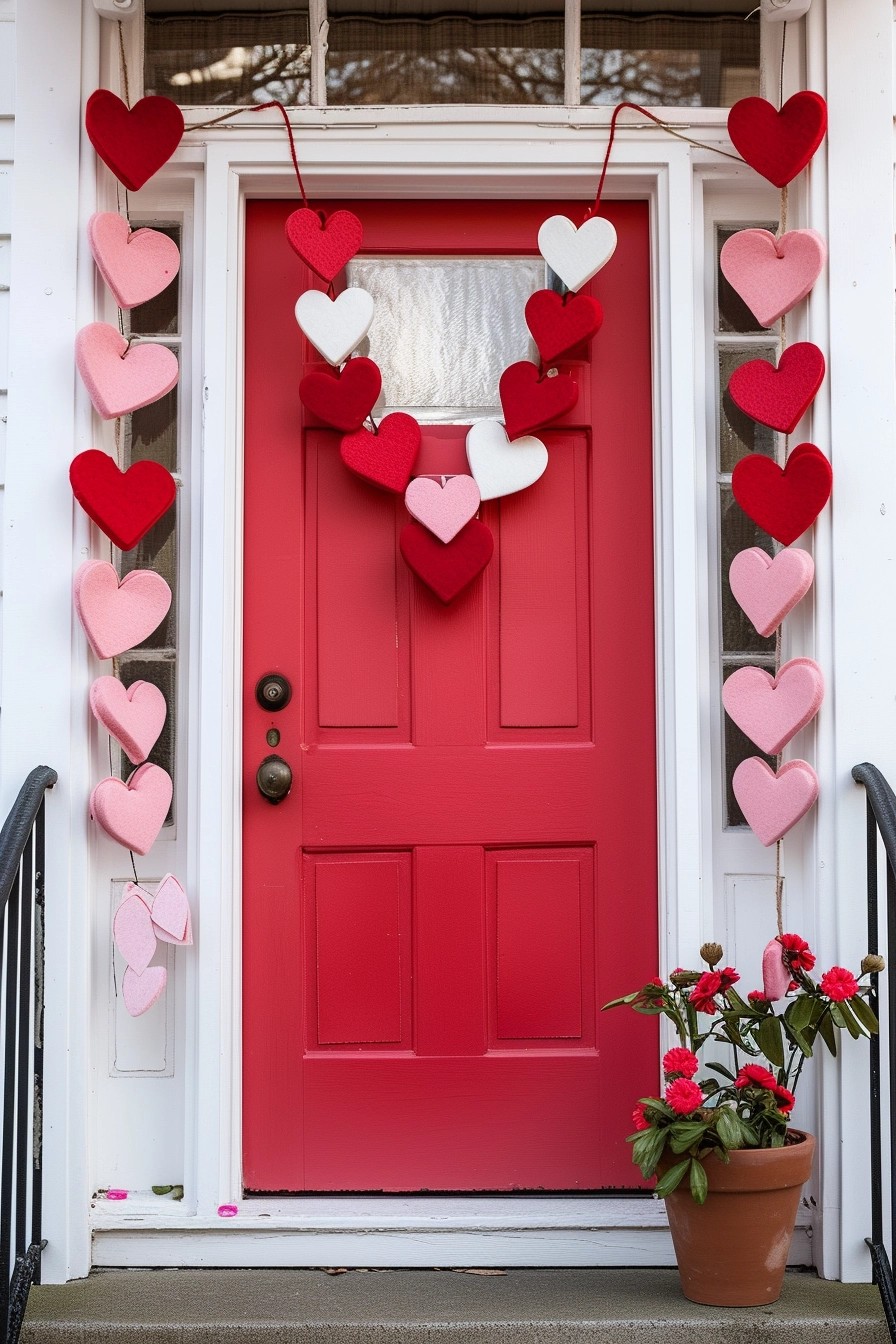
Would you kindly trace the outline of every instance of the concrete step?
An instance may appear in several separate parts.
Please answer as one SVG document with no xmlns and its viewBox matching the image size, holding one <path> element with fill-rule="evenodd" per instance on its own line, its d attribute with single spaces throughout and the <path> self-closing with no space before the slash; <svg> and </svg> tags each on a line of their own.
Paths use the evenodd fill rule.
<svg viewBox="0 0 896 1344">
<path fill-rule="evenodd" d="M 515 1270 L 494 1277 L 448 1270 L 350 1271 L 333 1276 L 321 1270 L 106 1270 L 66 1285 L 33 1288 L 22 1339 L 30 1344 L 193 1344 L 232 1339 L 239 1344 L 471 1344 L 761 1344 L 765 1341 L 793 1344 L 890 1344 L 876 1287 L 825 1282 L 806 1272 L 788 1272 L 781 1300 L 766 1308 L 726 1309 L 697 1306 L 683 1299 L 675 1269 L 569 1269 Z"/>
</svg>

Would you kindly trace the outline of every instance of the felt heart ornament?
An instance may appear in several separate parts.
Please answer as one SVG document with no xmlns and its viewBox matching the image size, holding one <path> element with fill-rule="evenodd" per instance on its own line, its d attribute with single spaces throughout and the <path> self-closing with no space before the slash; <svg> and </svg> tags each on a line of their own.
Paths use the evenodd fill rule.
<svg viewBox="0 0 896 1344">
<path fill-rule="evenodd" d="M 793 978 L 789 967 L 784 964 L 782 943 L 776 938 L 768 943 L 763 952 L 762 962 L 763 990 L 765 998 L 772 1002 L 779 1001 L 786 996 Z"/>
<path fill-rule="evenodd" d="M 818 797 L 819 785 L 817 776 L 811 766 L 801 759 L 786 762 L 776 773 L 759 757 L 750 757 L 738 766 L 732 777 L 733 791 L 746 820 L 762 844 L 767 847 L 777 842 L 808 812 Z"/>
<path fill-rule="evenodd" d="M 139 976 L 146 970 L 156 950 L 157 944 L 149 908 L 137 894 L 126 895 L 117 910 L 113 922 L 113 935 L 116 946 L 129 967 Z"/>
<path fill-rule="evenodd" d="M 500 377 L 499 391 L 507 434 L 512 441 L 550 423 L 572 409 L 578 400 L 578 386 L 575 380 L 567 374 L 560 374 L 553 377 L 540 375 L 538 367 L 534 363 L 524 360 L 508 366 Z"/>
<path fill-rule="evenodd" d="M 787 185 L 809 162 L 823 139 L 827 128 L 827 106 L 821 95 L 811 91 L 801 91 L 792 96 L 779 111 L 767 100 L 757 97 L 745 98 L 734 104 L 728 115 L 728 132 L 734 146 L 749 165 L 779 188 Z"/>
<path fill-rule="evenodd" d="M 578 291 L 611 259 L 617 244 L 617 234 L 612 224 L 605 218 L 594 216 L 578 227 L 564 215 L 554 215 L 544 221 L 539 230 L 537 242 L 540 253 L 550 268 L 570 291 Z"/>
<path fill-rule="evenodd" d="M 777 369 L 767 360 L 757 359 L 746 362 L 734 371 L 729 380 L 728 391 L 737 406 L 753 419 L 785 434 L 791 433 L 814 399 L 825 375 L 825 362 L 823 352 L 814 343 L 800 342 L 786 348 L 779 359 Z"/>
<path fill-rule="evenodd" d="M 109 835 L 127 849 L 141 855 L 147 854 L 157 838 L 169 809 L 173 789 L 171 777 L 159 766 L 148 763 L 140 766 L 131 774 L 127 782 L 111 777 L 101 780 L 93 790 L 90 800 L 90 814 Z"/>
<path fill-rule="evenodd" d="M 738 727 L 766 754 L 774 756 L 816 715 L 824 697 L 824 682 L 821 670 L 813 660 L 806 658 L 795 658 L 783 665 L 775 676 L 761 667 L 744 666 L 732 673 L 724 683 L 722 697 L 725 710 Z"/>
<path fill-rule="evenodd" d="M 133 570 L 119 583 L 117 572 L 110 563 L 99 561 L 85 561 L 76 572 L 74 584 L 74 599 L 76 610 L 88 640 L 96 656 L 101 659 L 111 658 L 143 642 L 163 620 L 171 604 L 171 589 L 161 576 L 150 570 Z"/>
<path fill-rule="evenodd" d="M 137 461 L 124 473 L 109 455 L 95 448 L 79 453 L 70 464 L 69 477 L 74 496 L 87 514 L 122 551 L 131 550 L 175 502 L 176 484 L 172 473 L 155 461 Z"/>
<path fill-rule="evenodd" d="M 128 190 L 137 191 L 168 161 L 177 148 L 184 133 L 184 119 L 179 107 L 172 100 L 159 96 L 144 97 L 130 108 L 110 90 L 100 89 L 91 94 L 85 109 L 85 126 L 88 136 L 98 155 Z"/>
<path fill-rule="evenodd" d="M 375 433 L 363 428 L 342 438 L 340 445 L 340 455 L 344 465 L 357 474 L 380 488 L 397 493 L 405 493 L 420 448 L 421 436 L 419 424 L 413 417 L 402 412 L 394 412 L 380 421 Z"/>
<path fill-rule="evenodd" d="M 306 409 L 326 424 L 347 432 L 359 429 L 374 407 L 381 390 L 381 376 L 379 368 L 375 362 L 365 357 L 356 357 L 349 360 L 341 370 L 322 370 L 307 374 L 299 383 L 299 395 Z"/>
<path fill-rule="evenodd" d="M 814 576 L 814 561 L 808 552 L 799 548 L 785 549 L 773 557 L 759 547 L 752 547 L 739 552 L 732 561 L 729 571 L 729 583 L 733 595 L 760 635 L 766 637 L 772 634 L 786 616 L 810 589 Z"/>
<path fill-rule="evenodd" d="M 177 275 L 180 263 L 179 249 L 173 239 L 154 229 L 143 228 L 132 231 L 126 218 L 112 211 L 93 214 L 87 224 L 88 239 L 97 268 L 120 308 L 130 309 L 151 300 L 163 291 Z"/>
<path fill-rule="evenodd" d="M 827 256 L 826 242 L 820 234 L 811 229 L 790 231 L 777 238 L 771 232 L 761 229 L 746 229 L 731 235 L 721 249 L 720 264 L 723 274 L 762 326 L 769 327 L 810 293 L 824 266 Z"/>
<path fill-rule="evenodd" d="M 167 714 L 165 697 L 159 688 L 151 683 L 137 680 L 127 687 L 115 677 L 106 675 L 96 679 L 90 688 L 89 701 L 91 710 L 97 720 L 121 746 L 132 764 L 140 764 L 148 757 L 163 728 Z"/>
<path fill-rule="evenodd" d="M 473 425 L 467 434 L 466 447 L 468 461 L 482 500 L 489 500 L 520 491 L 534 484 L 543 474 L 548 464 L 548 451 L 542 441 L 533 436 L 525 436 L 510 443 L 504 426 L 496 420 L 485 420 Z"/>
<path fill-rule="evenodd" d="M 286 222 L 286 235 L 289 243 L 302 260 L 323 279 L 330 283 L 359 250 L 362 244 L 363 230 L 360 219 L 350 210 L 341 209 L 324 218 L 322 214 L 309 208 L 301 208 L 291 213 Z"/>
<path fill-rule="evenodd" d="M 833 473 L 829 462 L 815 445 L 805 443 L 793 448 L 783 469 L 763 454 L 750 454 L 736 464 L 732 476 L 732 489 L 734 497 L 747 515 L 761 528 L 784 545 L 788 545 L 807 530 L 827 503 L 832 489 Z"/>
<path fill-rule="evenodd" d="M 178 945 L 191 945 L 193 940 L 190 910 L 185 890 L 179 880 L 169 872 L 163 877 L 156 890 L 151 909 L 151 913 L 155 934 L 160 940 Z"/>
<path fill-rule="evenodd" d="M 160 399 L 177 384 L 179 373 L 178 357 L 167 347 L 153 343 L 130 345 L 117 328 L 108 323 L 90 323 L 76 334 L 75 355 L 78 369 L 96 410 L 106 420 L 120 417 Z"/>
<path fill-rule="evenodd" d="M 473 476 L 459 475 L 439 481 L 425 477 L 419 477 L 408 485 L 405 495 L 405 504 L 410 515 L 446 544 L 451 541 L 466 524 L 475 516 L 480 504 L 480 492 Z"/>
<path fill-rule="evenodd" d="M 166 967 L 150 966 L 140 976 L 130 967 L 126 968 L 122 981 L 122 996 L 128 1013 L 133 1017 L 140 1016 L 155 1004 L 166 987 L 167 979 Z"/>
<path fill-rule="evenodd" d="M 400 550 L 408 566 L 425 585 L 445 604 L 452 602 L 482 571 L 490 561 L 494 548 L 494 539 L 489 527 L 474 518 L 447 545 L 438 540 L 425 528 L 415 522 L 406 523 L 399 537 Z"/>
<path fill-rule="evenodd" d="M 296 321 L 310 342 L 330 364 L 335 366 L 343 363 L 363 340 L 373 320 L 374 302 L 370 293 L 358 287 L 350 287 L 331 299 L 322 291 L 308 290 L 300 296 L 295 307 Z"/>
<path fill-rule="evenodd" d="M 562 296 L 555 291 L 543 289 L 531 295 L 525 306 L 525 319 L 543 362 L 549 363 L 588 340 L 601 328 L 604 313 L 598 300 L 584 294 L 569 294 Z"/>
</svg>

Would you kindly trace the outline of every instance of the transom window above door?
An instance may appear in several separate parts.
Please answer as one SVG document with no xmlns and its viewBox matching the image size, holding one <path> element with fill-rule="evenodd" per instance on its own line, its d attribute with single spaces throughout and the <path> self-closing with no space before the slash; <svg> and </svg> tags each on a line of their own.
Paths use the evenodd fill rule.
<svg viewBox="0 0 896 1344">
<path fill-rule="evenodd" d="M 729 106 L 739 98 L 758 93 L 759 27 L 757 0 L 486 0 L 452 3 L 448 0 L 317 0 L 291 7 L 282 0 L 145 0 L 144 91 L 170 96 L 183 105 L 249 105 L 276 98 L 288 105 L 409 105 L 438 104 L 597 105 L 626 101 L 669 106 Z"/>
</svg>

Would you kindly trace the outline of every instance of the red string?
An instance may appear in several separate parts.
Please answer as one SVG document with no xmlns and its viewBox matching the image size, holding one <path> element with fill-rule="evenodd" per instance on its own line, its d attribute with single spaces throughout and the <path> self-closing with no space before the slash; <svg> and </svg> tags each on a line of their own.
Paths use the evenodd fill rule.
<svg viewBox="0 0 896 1344">
<path fill-rule="evenodd" d="M 639 112 L 659 125 L 664 125 L 661 119 L 639 105 L 628 102 L 621 102 L 615 108 L 611 118 L 609 136 L 594 203 L 585 216 L 586 220 L 597 212 L 600 206 L 603 189 L 612 149 L 615 137 L 618 117 L 625 108 Z"/>
<path fill-rule="evenodd" d="M 296 176 L 301 193 L 304 206 L 310 208 L 306 191 L 303 182 L 298 162 L 293 132 L 286 109 L 283 104 L 276 100 L 271 101 L 256 105 L 246 110 L 258 111 L 274 107 L 278 109 L 284 121 L 289 140 L 292 160 Z"/>
</svg>

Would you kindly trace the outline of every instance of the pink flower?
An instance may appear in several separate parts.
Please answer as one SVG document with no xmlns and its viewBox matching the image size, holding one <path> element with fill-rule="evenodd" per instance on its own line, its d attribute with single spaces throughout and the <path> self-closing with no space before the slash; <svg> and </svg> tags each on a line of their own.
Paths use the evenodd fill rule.
<svg viewBox="0 0 896 1344">
<path fill-rule="evenodd" d="M 683 1047 L 676 1047 L 669 1050 L 663 1058 L 662 1064 L 663 1072 L 666 1077 L 673 1075 L 680 1075 L 690 1079 L 694 1077 L 699 1067 L 699 1062 L 696 1055 L 688 1049 Z"/>
<path fill-rule="evenodd" d="M 792 1110 L 795 1103 L 795 1099 L 794 1094 L 782 1086 L 776 1084 L 772 1089 L 778 1104 L 778 1110 L 788 1116 Z"/>
<path fill-rule="evenodd" d="M 749 992 L 747 996 L 749 1002 L 758 1005 L 769 1001 L 766 995 L 761 991 L 755 990 Z"/>
<path fill-rule="evenodd" d="M 632 1120 L 635 1130 L 641 1131 L 651 1128 L 650 1122 L 647 1118 L 646 1113 L 646 1109 L 643 1103 L 639 1102 L 636 1105 L 632 1113 Z"/>
<path fill-rule="evenodd" d="M 783 950 L 785 962 L 789 965 L 792 970 L 801 970 L 809 972 L 813 969 L 816 963 L 816 957 L 811 951 L 808 944 L 801 936 L 791 933 L 781 934 L 778 940 Z"/>
<path fill-rule="evenodd" d="M 714 995 L 720 992 L 722 983 L 721 975 L 717 972 L 705 972 L 700 977 L 690 993 L 689 1000 L 697 1011 L 712 1014 L 719 1010 Z"/>
<path fill-rule="evenodd" d="M 719 972 L 721 980 L 720 992 L 724 993 L 740 980 L 740 974 L 732 967 L 726 967 Z"/>
<path fill-rule="evenodd" d="M 679 1115 L 690 1115 L 700 1107 L 704 1100 L 704 1095 L 697 1084 L 685 1078 L 678 1078 L 668 1084 L 665 1090 L 665 1098 L 669 1106 Z"/>
<path fill-rule="evenodd" d="M 820 983 L 821 992 L 834 1002 L 841 1002 L 853 998 L 858 990 L 858 983 L 852 972 L 845 968 L 834 966 L 822 976 Z"/>
<path fill-rule="evenodd" d="M 777 1081 L 772 1072 L 763 1066 L 754 1064 L 747 1064 L 740 1069 L 735 1080 L 735 1087 L 742 1088 L 753 1086 L 762 1087 L 773 1091 L 777 1086 Z"/>
</svg>

